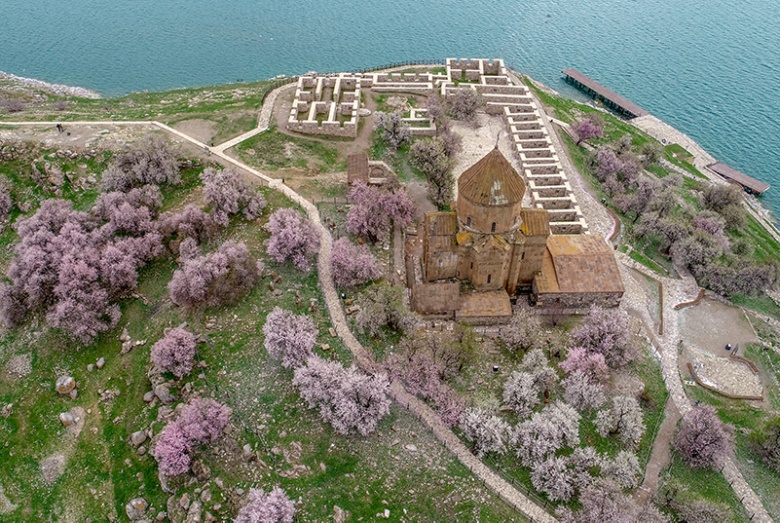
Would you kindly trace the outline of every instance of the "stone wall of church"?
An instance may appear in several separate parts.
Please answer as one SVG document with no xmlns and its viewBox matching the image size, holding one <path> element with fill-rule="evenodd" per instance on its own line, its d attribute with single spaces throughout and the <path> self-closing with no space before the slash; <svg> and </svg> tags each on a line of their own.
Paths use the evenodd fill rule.
<svg viewBox="0 0 780 523">
<path fill-rule="evenodd" d="M 482 291 L 499 290 L 505 288 L 508 278 L 511 251 L 503 251 L 491 250 L 486 252 L 474 254 L 474 269 L 472 270 L 471 281 L 476 290 Z"/>
<path fill-rule="evenodd" d="M 520 253 L 520 268 L 517 279 L 518 284 L 530 284 L 533 280 L 536 273 L 541 271 L 543 258 L 546 250 L 547 236 L 532 236 L 526 237 Z"/>
<path fill-rule="evenodd" d="M 475 230 L 486 233 L 494 232 L 499 233 L 507 232 L 519 225 L 520 218 L 519 217 L 523 202 L 519 202 L 513 205 L 499 206 L 487 206 L 476 204 L 459 195 L 457 202 L 458 221 L 469 229 Z"/>
<path fill-rule="evenodd" d="M 573 311 L 588 310 L 592 305 L 596 305 L 606 308 L 611 308 L 619 306 L 623 293 L 617 292 L 569 293 L 553 293 L 539 294 L 534 284 L 533 289 L 533 299 L 537 307 L 555 309 L 560 309 L 566 311 Z"/>
<path fill-rule="evenodd" d="M 439 282 L 437 283 L 419 283 L 414 285 L 411 290 L 411 302 L 413 310 L 424 315 L 447 315 L 454 317 L 455 312 L 460 306 L 460 282 Z"/>
</svg>

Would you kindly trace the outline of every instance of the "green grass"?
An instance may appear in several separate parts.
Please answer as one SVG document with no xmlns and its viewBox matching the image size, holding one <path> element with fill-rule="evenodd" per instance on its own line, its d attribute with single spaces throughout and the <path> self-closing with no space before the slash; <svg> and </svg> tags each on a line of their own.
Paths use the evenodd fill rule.
<svg viewBox="0 0 780 523">
<path fill-rule="evenodd" d="M 315 169 L 324 172 L 336 172 L 346 170 L 346 159 L 341 155 L 336 147 L 324 141 L 291 136 L 272 128 L 247 140 L 236 146 L 236 150 L 242 161 L 259 168 L 274 171 L 285 168 L 298 168 L 308 170 Z"/>
<path fill-rule="evenodd" d="M 637 249 L 633 249 L 629 254 L 629 257 L 658 274 L 662 276 L 669 276 L 669 271 L 665 267 L 653 259 L 647 256 Z"/>
<path fill-rule="evenodd" d="M 201 118 L 218 122 L 227 114 L 246 111 L 257 111 L 261 105 L 265 92 L 276 84 L 272 81 L 255 82 L 180 89 L 158 92 L 138 92 L 114 98 L 89 99 L 73 97 L 62 97 L 51 95 L 42 91 L 37 94 L 46 102 L 37 104 L 31 104 L 22 112 L 10 114 L 0 114 L 0 120 L 39 120 L 46 121 L 101 120 L 161 120 L 184 119 Z M 53 107 L 56 101 L 67 101 L 68 105 L 64 111 L 58 111 Z"/>
<path fill-rule="evenodd" d="M 724 476 L 717 471 L 706 469 L 694 469 L 685 464 L 678 455 L 674 455 L 672 463 L 669 468 L 661 472 L 659 485 L 661 489 L 670 482 L 677 482 L 687 487 L 688 493 L 692 497 L 700 497 L 712 502 L 724 504 L 728 507 L 731 517 L 730 521 L 734 523 L 748 521 L 750 517 Z"/>
<path fill-rule="evenodd" d="M 763 294 L 761 295 L 753 296 L 733 295 L 730 297 L 730 301 L 744 308 L 770 317 L 780 321 L 780 307 L 770 296 Z"/>
</svg>

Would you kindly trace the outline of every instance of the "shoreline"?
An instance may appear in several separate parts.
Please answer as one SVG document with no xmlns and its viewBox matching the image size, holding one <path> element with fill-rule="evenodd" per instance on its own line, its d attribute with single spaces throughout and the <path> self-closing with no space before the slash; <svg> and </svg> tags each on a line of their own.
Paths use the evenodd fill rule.
<svg viewBox="0 0 780 523">
<path fill-rule="evenodd" d="M 47 91 L 60 96 L 71 96 L 92 99 L 98 99 L 103 98 L 98 92 L 82 87 L 52 83 L 33 78 L 22 77 L 12 74 L 0 71 L 0 80 L 9 80 L 23 86 Z"/>
</svg>

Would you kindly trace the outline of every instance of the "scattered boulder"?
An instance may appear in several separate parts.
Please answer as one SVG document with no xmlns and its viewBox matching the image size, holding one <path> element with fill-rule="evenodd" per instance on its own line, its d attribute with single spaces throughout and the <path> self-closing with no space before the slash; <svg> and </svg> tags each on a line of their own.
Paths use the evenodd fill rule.
<svg viewBox="0 0 780 523">
<path fill-rule="evenodd" d="M 60 454 L 55 454 L 45 459 L 40 463 L 40 467 L 43 478 L 46 483 L 52 484 L 64 473 L 66 465 L 66 459 L 64 455 Z"/>
<path fill-rule="evenodd" d="M 78 391 L 77 389 L 73 389 L 68 395 L 72 400 L 75 400 L 78 396 Z"/>
<path fill-rule="evenodd" d="M 105 359 L 104 357 L 100 357 L 97 361 L 96 364 L 96 366 L 98 369 L 102 369 L 104 367 L 105 363 Z"/>
<path fill-rule="evenodd" d="M 253 460 L 255 456 L 255 454 L 250 444 L 245 444 L 242 449 L 242 454 L 244 461 L 249 462 Z"/>
<path fill-rule="evenodd" d="M 199 459 L 192 462 L 191 470 L 195 476 L 199 481 L 207 481 L 210 477 L 210 468 L 201 460 Z"/>
<path fill-rule="evenodd" d="M 126 327 L 124 328 L 123 328 L 122 332 L 118 340 L 124 343 L 125 342 L 130 341 L 130 337 Z"/>
<path fill-rule="evenodd" d="M 133 498 L 126 504 L 125 508 L 128 518 L 132 521 L 136 521 L 142 519 L 148 507 L 148 502 L 143 498 Z"/>
<path fill-rule="evenodd" d="M 126 354 L 130 352 L 134 346 L 133 342 L 131 340 L 127 340 L 122 343 L 120 354 L 122 355 Z"/>
<path fill-rule="evenodd" d="M 87 365 L 87 370 L 90 372 L 94 371 L 95 367 L 95 365 L 90 363 L 90 364 Z"/>
<path fill-rule="evenodd" d="M 63 426 L 67 426 L 72 425 L 75 421 L 74 417 L 73 416 L 70 412 L 59 413 L 59 418 Z"/>
<path fill-rule="evenodd" d="M 202 504 L 199 500 L 194 500 L 191 504 L 187 513 L 185 523 L 201 523 L 202 519 Z"/>
<path fill-rule="evenodd" d="M 155 396 L 157 396 L 163 404 L 168 405 L 174 402 L 177 399 L 170 392 L 169 387 L 165 384 L 160 384 L 154 387 L 154 392 Z"/>
<path fill-rule="evenodd" d="M 130 441 L 133 446 L 137 447 L 146 441 L 148 435 L 143 431 L 135 431 L 130 436 Z"/>
<path fill-rule="evenodd" d="M 153 401 L 155 397 L 155 395 L 154 391 L 149 391 L 144 394 L 143 399 L 146 403 L 149 403 Z"/>
<path fill-rule="evenodd" d="M 12 413 L 13 409 L 13 405 L 14 404 L 10 403 L 5 405 L 0 410 L 0 415 L 4 418 L 9 418 Z"/>
<path fill-rule="evenodd" d="M 345 523 L 348 516 L 348 512 L 336 505 L 334 505 L 333 510 L 333 519 L 334 523 Z"/>
<path fill-rule="evenodd" d="M 76 382 L 74 378 L 70 376 L 64 375 L 57 378 L 55 385 L 55 389 L 59 394 L 64 395 L 68 395 L 75 390 L 77 386 Z"/>
</svg>

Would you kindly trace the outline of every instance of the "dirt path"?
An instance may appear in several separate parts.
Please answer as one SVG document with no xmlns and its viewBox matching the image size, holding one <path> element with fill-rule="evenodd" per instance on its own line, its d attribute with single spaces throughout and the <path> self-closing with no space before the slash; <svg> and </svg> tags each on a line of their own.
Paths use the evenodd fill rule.
<svg viewBox="0 0 780 523">
<path fill-rule="evenodd" d="M 639 503 L 645 504 L 651 501 L 659 486 L 660 473 L 671 461 L 671 446 L 677 423 L 680 419 L 680 415 L 675 404 L 671 401 L 667 401 L 664 413 L 664 418 L 653 444 L 653 449 L 645 471 L 645 475 L 643 483 L 635 493 L 634 498 Z"/>
</svg>

